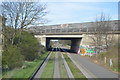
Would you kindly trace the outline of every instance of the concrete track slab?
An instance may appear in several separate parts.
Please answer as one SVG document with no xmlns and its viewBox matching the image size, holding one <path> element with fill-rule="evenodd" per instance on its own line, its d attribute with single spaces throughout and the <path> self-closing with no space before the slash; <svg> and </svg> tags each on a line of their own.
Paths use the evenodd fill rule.
<svg viewBox="0 0 120 80">
<path fill-rule="evenodd" d="M 38 71 L 36 75 L 35 74 L 34 78 L 40 78 L 40 77 L 42 74 L 46 65 L 47 65 L 47 63 L 52 53 L 50 53 L 45 61 L 41 67 Z"/>
<path fill-rule="evenodd" d="M 62 59 L 64 63 L 65 68 L 67 72 L 68 77 L 70 78 L 74 78 L 74 77 L 66 61 L 62 53 L 61 55 Z"/>
<path fill-rule="evenodd" d="M 55 58 L 54 69 L 54 73 L 53 78 L 60 78 L 60 68 L 59 64 L 58 53 L 55 54 Z"/>
</svg>

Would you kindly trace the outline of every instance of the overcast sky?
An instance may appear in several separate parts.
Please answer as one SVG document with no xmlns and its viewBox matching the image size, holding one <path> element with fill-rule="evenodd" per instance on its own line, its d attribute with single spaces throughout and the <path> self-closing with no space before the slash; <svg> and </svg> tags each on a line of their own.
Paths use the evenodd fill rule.
<svg viewBox="0 0 120 80">
<path fill-rule="evenodd" d="M 48 25 L 61 24 L 72 23 L 76 23 L 89 22 L 94 21 L 94 20 L 96 16 L 101 14 L 101 12 L 103 12 L 107 15 L 110 15 L 111 16 L 111 20 L 118 20 L 118 1 L 120 0 L 40 0 L 43 2 L 47 3 L 47 11 L 49 11 L 49 12 L 45 18 L 49 20 L 50 22 L 46 24 Z M 15 1 L 34 1 L 32 0 L 12 0 Z M 13 1 L 11 0 L 3 0 L 6 1 Z M 39 0 L 35 0 L 37 1 Z"/>
</svg>

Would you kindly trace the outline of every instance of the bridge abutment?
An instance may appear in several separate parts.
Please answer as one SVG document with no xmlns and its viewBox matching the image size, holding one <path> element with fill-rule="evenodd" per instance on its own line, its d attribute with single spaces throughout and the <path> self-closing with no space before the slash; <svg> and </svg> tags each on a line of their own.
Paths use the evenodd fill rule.
<svg viewBox="0 0 120 80">
<path fill-rule="evenodd" d="M 46 37 L 41 36 L 37 35 L 34 36 L 38 39 L 38 40 L 40 44 L 46 47 Z"/>
<path fill-rule="evenodd" d="M 72 39 L 71 42 L 71 50 L 70 48 L 71 52 L 73 52 L 77 53 L 79 51 L 79 47 L 80 45 L 81 39 Z"/>
<path fill-rule="evenodd" d="M 50 43 L 50 39 L 46 39 L 46 49 L 49 50 L 51 49 Z"/>
<path fill-rule="evenodd" d="M 47 50 L 50 50 L 51 49 L 50 40 L 53 39 L 59 39 L 57 40 L 62 39 L 66 40 L 65 39 L 67 40 L 71 40 L 71 46 L 70 51 L 75 53 L 79 53 L 78 52 L 80 48 L 79 48 L 81 41 L 83 37 L 83 35 L 62 35 L 64 36 L 58 35 L 60 36 L 56 35 L 51 35 L 53 36 L 46 35 L 48 36 L 44 35 L 35 35 L 35 37 L 39 40 L 40 44 L 41 44 L 46 47 Z"/>
</svg>

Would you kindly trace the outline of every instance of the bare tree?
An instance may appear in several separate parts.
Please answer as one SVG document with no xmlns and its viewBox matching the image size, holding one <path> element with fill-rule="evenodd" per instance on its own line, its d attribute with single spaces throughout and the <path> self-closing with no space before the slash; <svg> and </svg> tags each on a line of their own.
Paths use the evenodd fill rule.
<svg viewBox="0 0 120 80">
<path fill-rule="evenodd" d="M 2 5 L 2 17 L 3 15 L 6 19 L 7 17 L 6 24 L 6 25 L 14 29 L 14 34 L 12 35 L 12 39 L 14 39 L 15 36 L 18 29 L 20 30 L 20 34 L 21 32 L 24 28 L 25 28 L 29 26 L 43 24 L 45 21 L 44 16 L 47 14 L 46 9 L 46 4 L 36 3 L 38 2 L 3 2 Z M 13 40 L 12 41 L 13 44 Z"/>
<path fill-rule="evenodd" d="M 101 47 L 105 46 L 103 47 L 107 50 L 109 47 L 111 40 L 112 42 L 113 37 L 109 36 L 109 33 L 112 29 L 110 25 L 110 17 L 104 14 L 105 13 L 100 13 L 102 14 L 98 17 L 97 16 L 94 23 L 93 24 L 93 28 L 92 26 L 93 30 L 92 31 L 93 35 L 89 37 L 91 37 L 92 38 L 94 46 L 96 46 L 95 50 L 99 53 L 101 49 Z"/>
<path fill-rule="evenodd" d="M 3 2 L 2 7 L 3 8 L 2 11 L 3 17 L 4 15 L 7 19 L 7 24 L 12 27 L 16 29 L 17 28 L 23 28 L 28 26 L 31 25 L 41 24 L 44 20 L 43 17 L 45 16 L 47 12 L 45 11 L 46 9 L 46 4 L 42 4 L 34 2 Z"/>
</svg>

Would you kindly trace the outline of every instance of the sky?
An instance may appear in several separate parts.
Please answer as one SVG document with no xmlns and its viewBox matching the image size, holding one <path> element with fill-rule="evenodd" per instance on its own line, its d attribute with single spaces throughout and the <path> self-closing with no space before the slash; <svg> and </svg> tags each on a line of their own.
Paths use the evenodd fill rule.
<svg viewBox="0 0 120 80">
<path fill-rule="evenodd" d="M 95 21 L 95 17 L 97 16 L 101 16 L 100 15 L 102 11 L 105 15 L 109 15 L 111 18 L 111 20 L 117 20 L 118 18 L 118 2 L 48 2 L 47 5 L 47 11 L 50 12 L 46 15 L 45 19 L 46 18 L 51 21 L 47 23 L 48 25 L 61 24 L 71 23 L 75 23 L 90 22 Z"/>
<path fill-rule="evenodd" d="M 53 25 L 60 24 L 75 23 L 91 22 L 95 21 L 95 17 L 100 15 L 102 11 L 105 14 L 110 16 L 111 18 L 111 20 L 118 20 L 118 1 L 120 0 L 41 0 L 39 1 L 43 2 L 47 4 L 47 9 L 48 13 L 45 17 L 49 22 L 46 24 L 44 25 Z M 15 1 L 34 1 L 32 0 L 12 0 Z M 13 1 L 11 0 L 3 0 L 6 1 Z M 40 0 L 35 0 L 38 1 Z"/>
</svg>

